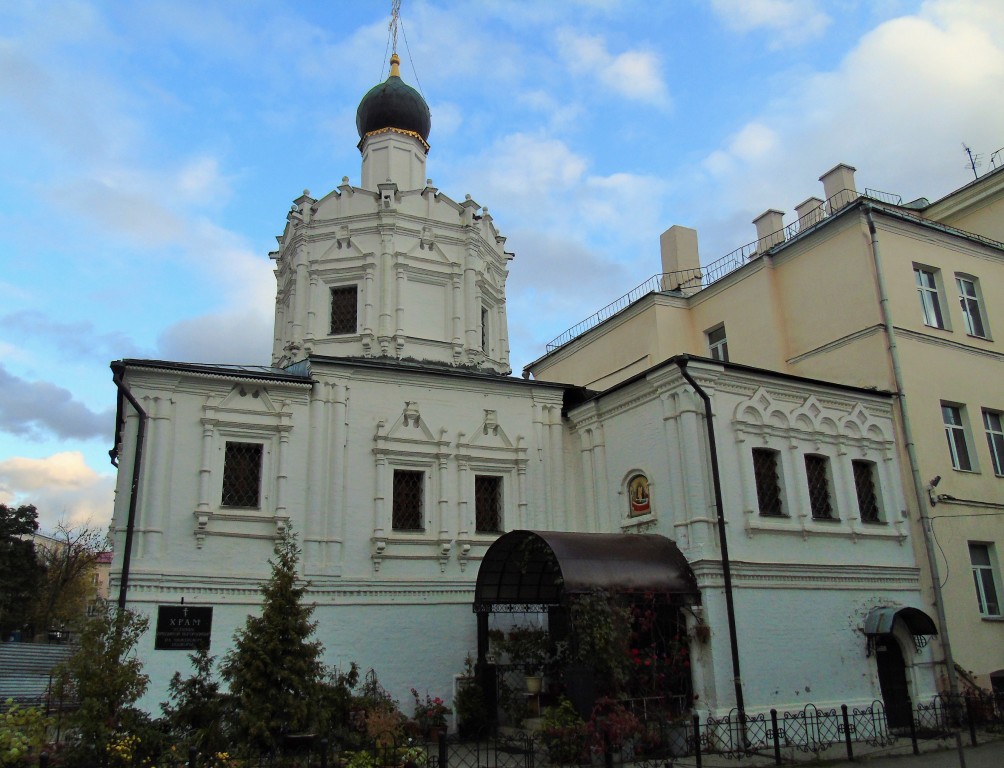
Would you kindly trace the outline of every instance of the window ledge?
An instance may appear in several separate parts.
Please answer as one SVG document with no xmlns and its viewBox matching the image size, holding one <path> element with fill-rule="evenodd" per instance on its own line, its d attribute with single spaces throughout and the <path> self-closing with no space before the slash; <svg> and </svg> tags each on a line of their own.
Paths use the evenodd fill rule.
<svg viewBox="0 0 1004 768">
<path fill-rule="evenodd" d="M 1004 616 L 1000 615 L 981 615 L 981 620 L 985 622 L 994 623 L 1004 623 Z"/>
</svg>

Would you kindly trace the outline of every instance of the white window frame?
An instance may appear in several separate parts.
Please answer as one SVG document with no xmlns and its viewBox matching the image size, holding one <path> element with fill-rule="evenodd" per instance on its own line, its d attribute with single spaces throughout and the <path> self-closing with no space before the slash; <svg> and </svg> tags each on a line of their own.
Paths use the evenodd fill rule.
<svg viewBox="0 0 1004 768">
<path fill-rule="evenodd" d="M 728 350 L 728 342 L 724 322 L 706 331 L 706 336 L 709 352 L 709 356 L 713 359 L 725 362 L 729 361 Z M 720 338 L 717 337 L 720 331 Z"/>
<path fill-rule="evenodd" d="M 986 542 L 969 542 L 968 546 L 975 588 L 980 615 L 987 618 L 1002 618 L 1000 597 L 1001 593 L 1001 586 L 998 574 L 999 566 L 994 545 Z M 986 556 L 978 558 L 982 561 L 978 564 L 974 557 L 974 550 Z M 988 595 L 988 587 L 993 590 L 993 595 Z"/>
<path fill-rule="evenodd" d="M 915 280 L 920 302 L 924 324 L 933 328 L 949 330 L 947 312 L 941 297 L 943 293 L 940 276 L 940 270 L 917 264 L 913 265 Z"/>
<path fill-rule="evenodd" d="M 985 339 L 990 338 L 982 294 L 980 287 L 979 279 L 968 274 L 956 273 L 955 277 L 966 333 L 970 336 Z"/>
<path fill-rule="evenodd" d="M 982 413 L 983 422 L 994 473 L 999 477 L 1004 477 L 1004 414 L 998 411 L 983 408 Z"/>
<path fill-rule="evenodd" d="M 969 422 L 965 405 L 956 403 L 942 402 L 941 407 L 943 424 L 946 436 L 953 469 L 958 471 L 973 472 L 978 471 L 975 454 L 969 428 Z M 964 449 L 964 455 L 960 449 Z"/>
</svg>

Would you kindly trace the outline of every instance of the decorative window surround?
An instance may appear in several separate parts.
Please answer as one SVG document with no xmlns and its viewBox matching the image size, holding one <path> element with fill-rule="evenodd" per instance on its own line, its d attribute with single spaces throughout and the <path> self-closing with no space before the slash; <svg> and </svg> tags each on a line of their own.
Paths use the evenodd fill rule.
<svg viewBox="0 0 1004 768">
<path fill-rule="evenodd" d="M 378 422 L 374 437 L 374 451 L 376 463 L 376 492 L 374 498 L 374 523 L 371 558 L 376 572 L 384 559 L 393 558 L 439 560 L 443 571 L 452 551 L 452 540 L 445 528 L 444 510 L 446 503 L 443 478 L 450 452 L 445 428 L 435 436 L 422 418 L 417 401 L 406 401 L 401 414 L 388 430 L 384 421 Z M 393 529 L 392 514 L 394 469 L 423 471 L 425 475 L 423 484 L 425 521 L 422 530 L 398 531 Z"/>
<path fill-rule="evenodd" d="M 207 535 L 274 539 L 282 535 L 289 523 L 289 517 L 286 507 L 285 471 L 292 417 L 289 400 L 275 404 L 264 386 L 254 382 L 234 384 L 230 393 L 219 403 L 207 402 L 203 407 L 202 453 L 198 483 L 198 502 L 193 514 L 195 521 L 194 534 L 197 548 L 202 548 Z M 223 506 L 221 494 L 225 450 L 228 442 L 262 444 L 259 501 L 258 508 Z"/>
<path fill-rule="evenodd" d="M 527 495 L 527 450 L 522 436 L 511 439 L 498 420 L 498 412 L 493 409 L 484 409 L 484 419 L 468 432 L 458 432 L 456 445 L 458 504 L 457 518 L 456 555 L 463 571 L 471 560 L 479 561 L 484 552 L 502 532 L 518 528 L 526 524 L 528 504 Z M 478 474 L 499 477 L 502 484 L 502 531 L 498 532 L 477 532 L 475 516 L 475 478 Z"/>
<path fill-rule="evenodd" d="M 891 420 L 878 418 L 882 411 L 870 412 L 873 406 L 810 395 L 800 402 L 794 400 L 791 392 L 774 392 L 761 386 L 750 398 L 736 405 L 733 420 L 744 497 L 745 527 L 748 537 L 763 532 L 799 535 L 804 539 L 814 536 L 889 538 L 904 542 L 907 537 L 907 528 L 901 516 L 890 515 L 887 525 L 861 522 L 857 512 L 855 489 L 851 461 L 857 459 L 872 462 L 876 468 L 880 508 L 884 510 L 902 509 L 904 505 L 897 492 L 898 480 L 894 473 L 895 449 Z M 751 452 L 752 448 L 765 448 L 779 452 L 779 462 L 783 509 L 790 511 L 788 516 L 760 515 Z M 809 453 L 830 458 L 831 492 L 834 519 L 812 519 L 804 469 L 804 458 Z"/>
</svg>

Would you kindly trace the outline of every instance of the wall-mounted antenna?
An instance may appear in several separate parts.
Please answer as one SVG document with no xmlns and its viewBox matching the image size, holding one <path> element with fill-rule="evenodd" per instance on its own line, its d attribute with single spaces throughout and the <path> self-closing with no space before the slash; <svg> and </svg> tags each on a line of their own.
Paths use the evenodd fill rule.
<svg viewBox="0 0 1004 768">
<path fill-rule="evenodd" d="M 968 165 L 974 174 L 974 179 L 978 179 L 979 175 L 977 169 L 982 162 L 982 155 L 974 154 L 970 148 L 963 142 L 962 144 L 964 152 L 966 153 L 968 160 Z"/>
</svg>

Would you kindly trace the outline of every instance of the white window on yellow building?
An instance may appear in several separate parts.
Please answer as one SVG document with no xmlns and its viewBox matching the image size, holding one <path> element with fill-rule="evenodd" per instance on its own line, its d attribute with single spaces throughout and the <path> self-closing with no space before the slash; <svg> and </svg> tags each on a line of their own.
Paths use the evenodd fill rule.
<svg viewBox="0 0 1004 768">
<path fill-rule="evenodd" d="M 980 614 L 989 617 L 1001 617 L 1001 609 L 998 597 L 998 583 L 994 553 L 992 544 L 969 542 L 969 549 L 974 581 Z"/>
<path fill-rule="evenodd" d="M 941 404 L 945 431 L 953 468 L 958 470 L 973 471 L 972 453 L 969 448 L 968 430 L 966 426 L 965 411 L 964 406 L 945 403 Z"/>
<path fill-rule="evenodd" d="M 725 361 L 729 361 L 727 339 L 724 324 L 712 329 L 706 333 L 710 357 L 716 360 Z"/>
<path fill-rule="evenodd" d="M 984 427 L 991 456 L 993 468 L 996 475 L 1004 477 L 1004 424 L 1002 424 L 1002 416 L 1000 412 L 983 409 L 983 415 Z"/>
<path fill-rule="evenodd" d="M 938 278 L 937 271 L 926 267 L 914 266 L 915 279 L 920 300 L 924 323 L 929 326 L 942 329 L 946 327 L 938 286 Z"/>
<path fill-rule="evenodd" d="M 968 335 L 981 338 L 988 338 L 987 327 L 981 294 L 978 280 L 970 276 L 956 274 L 956 280 L 966 331 Z"/>
</svg>

